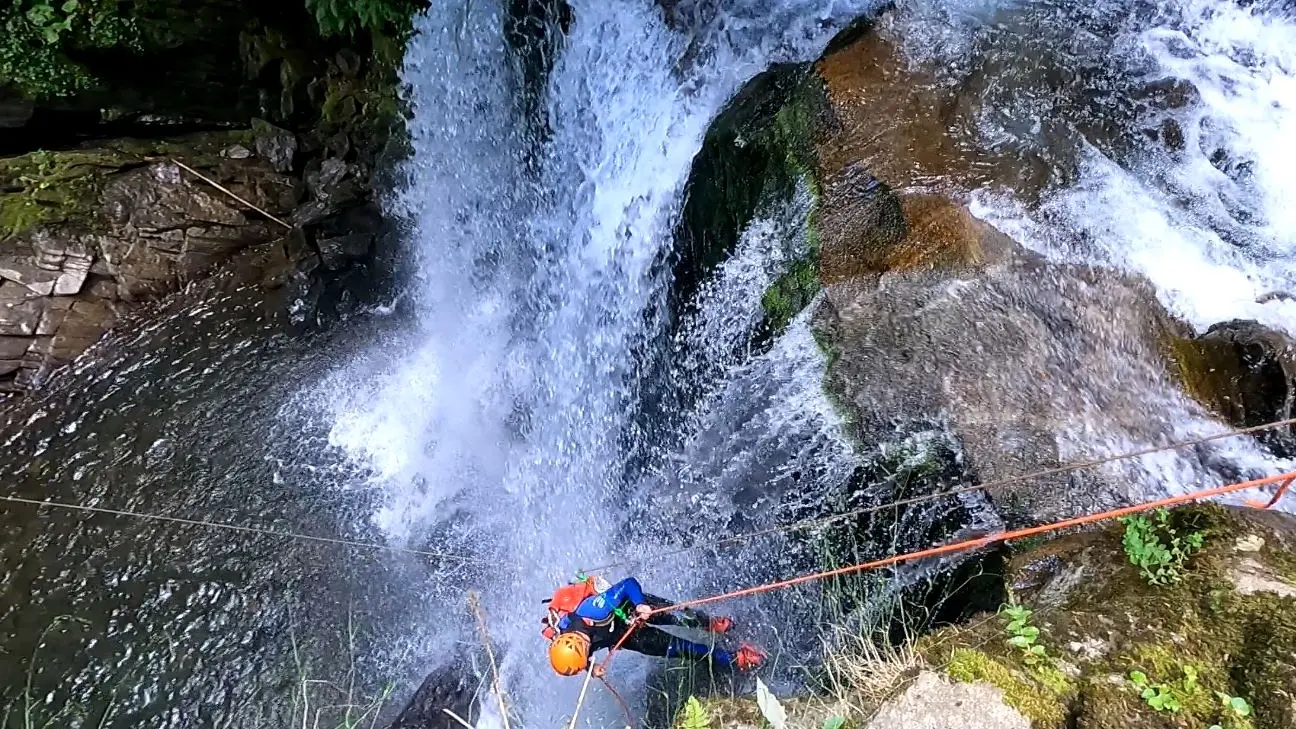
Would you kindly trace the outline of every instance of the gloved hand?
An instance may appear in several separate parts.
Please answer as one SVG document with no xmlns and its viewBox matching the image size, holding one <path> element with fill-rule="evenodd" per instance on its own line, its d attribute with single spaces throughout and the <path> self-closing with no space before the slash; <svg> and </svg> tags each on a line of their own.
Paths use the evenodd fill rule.
<svg viewBox="0 0 1296 729">
<path fill-rule="evenodd" d="M 647 621 L 652 613 L 652 608 L 646 604 L 640 604 L 635 607 L 635 616 L 637 621 Z"/>
</svg>

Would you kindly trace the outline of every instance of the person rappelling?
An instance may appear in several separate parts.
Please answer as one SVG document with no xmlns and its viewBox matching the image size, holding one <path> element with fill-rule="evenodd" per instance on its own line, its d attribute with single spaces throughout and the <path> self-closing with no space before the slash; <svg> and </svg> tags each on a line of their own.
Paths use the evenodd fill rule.
<svg viewBox="0 0 1296 729">
<path fill-rule="evenodd" d="M 745 671 L 759 667 L 766 657 L 759 649 L 744 643 L 734 651 L 687 640 L 655 627 L 664 625 L 705 630 L 713 634 L 725 634 L 733 625 L 727 617 L 711 617 L 697 610 L 653 611 L 673 604 L 667 600 L 644 593 L 638 581 L 631 577 L 612 584 L 596 577 L 583 577 L 574 583 L 561 587 L 546 601 L 548 609 L 542 633 L 549 642 L 548 655 L 553 671 L 564 676 L 574 676 L 587 669 L 593 651 L 612 648 L 625 638 L 620 647 L 646 655 L 667 658 L 678 657 L 696 661 L 709 660 L 721 667 Z M 594 666 L 595 675 L 601 675 L 601 667 Z"/>
</svg>

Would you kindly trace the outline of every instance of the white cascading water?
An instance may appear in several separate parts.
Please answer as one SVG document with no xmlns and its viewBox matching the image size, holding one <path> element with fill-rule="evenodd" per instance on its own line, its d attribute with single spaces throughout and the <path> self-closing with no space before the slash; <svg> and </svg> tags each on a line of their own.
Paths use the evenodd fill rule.
<svg viewBox="0 0 1296 729">
<path fill-rule="evenodd" d="M 647 541 L 617 543 L 626 526 L 616 503 L 623 497 L 636 349 L 654 338 L 669 281 L 661 272 L 688 169 L 710 121 L 741 84 L 773 62 L 812 59 L 836 30 L 874 5 L 870 0 L 828 2 L 732 0 L 691 16 L 696 27 L 668 28 L 661 8 L 644 0 L 572 2 L 573 19 L 551 73 L 544 100 L 551 132 L 543 139 L 528 130 L 517 103 L 521 90 L 503 35 L 504 11 L 496 2 L 439 3 L 419 24 L 407 56 L 414 154 L 399 205 L 412 220 L 418 250 L 420 330 L 394 345 L 404 351 L 386 358 L 375 389 L 355 392 L 338 386 L 332 442 L 363 461 L 390 498 L 377 520 L 396 539 L 451 533 L 450 545 L 497 564 L 473 584 L 455 584 L 442 598 L 461 601 L 466 588 L 481 589 L 495 638 L 503 646 L 505 679 L 527 725 L 554 726 L 573 704 L 578 686 L 537 674 L 542 646 L 536 625 L 541 599 L 578 568 L 664 545 Z M 745 312 L 758 312 L 762 278 L 745 277 Z M 684 588 L 680 573 L 660 572 L 654 586 L 661 591 Z M 750 316 L 723 318 L 707 331 L 750 327 Z M 814 367 L 819 355 L 805 332 L 807 361 Z M 443 648 L 460 635 L 442 635 L 428 643 Z M 599 696 L 590 715 L 615 708 Z M 444 620 L 426 630 L 449 632 Z"/>
<path fill-rule="evenodd" d="M 842 479 L 845 450 L 819 385 L 823 365 L 803 320 L 798 322 L 762 357 L 727 359 L 733 335 L 750 326 L 773 263 L 792 251 L 759 238 L 762 229 L 786 236 L 778 221 L 759 220 L 699 297 L 702 307 L 682 336 L 701 334 L 702 360 L 679 365 L 713 381 L 677 452 L 663 454 L 640 482 L 624 483 L 635 404 L 635 352 L 656 338 L 669 280 L 661 271 L 690 164 L 711 119 L 743 82 L 773 62 L 813 58 L 836 29 L 871 8 L 871 1 L 730 0 L 692 17 L 693 25 L 672 29 L 650 0 L 578 0 L 542 99 L 552 131 L 538 137 L 519 108 L 520 81 L 503 34 L 504 10 L 494 1 L 439 3 L 418 25 L 406 63 L 414 154 L 398 205 L 411 219 L 418 257 L 418 331 L 393 343 L 371 388 L 336 387 L 332 442 L 365 464 L 388 498 L 376 521 L 396 540 L 434 540 L 494 563 L 488 572 L 455 572 L 438 604 L 449 611 L 467 588 L 481 589 L 496 641 L 503 646 L 506 682 L 527 726 L 554 726 L 572 706 L 578 686 L 542 675 L 536 601 L 578 568 L 665 546 L 624 524 L 622 500 L 654 498 L 656 509 L 705 512 L 730 477 L 734 491 L 777 482 L 788 461 L 819 458 L 818 470 Z M 1177 25 L 1145 29 L 1139 37 L 1164 74 L 1187 78 L 1202 92 L 1188 131 L 1210 129 L 1230 152 L 1251 164 L 1244 184 L 1219 172 L 1192 138 L 1186 159 L 1156 170 L 1124 167 L 1086 150 L 1078 184 L 1048 193 L 1041 210 L 1029 211 L 1007 191 L 983 191 L 976 211 L 1047 255 L 1124 267 L 1148 275 L 1170 307 L 1199 326 L 1242 315 L 1296 330 L 1296 304 L 1281 299 L 1257 305 L 1256 296 L 1296 284 L 1290 260 L 1296 225 L 1290 209 L 1296 168 L 1280 141 L 1293 137 L 1296 24 L 1258 5 L 1245 10 L 1222 0 L 1185 0 L 1176 7 Z M 1239 250 L 1199 221 L 1222 192 L 1249 196 L 1255 245 Z M 698 589 L 688 570 L 703 567 L 683 557 L 640 573 L 664 592 Z M 444 647 L 459 637 L 444 619 L 428 619 L 428 645 Z M 761 462 L 761 440 L 794 440 L 780 464 Z M 1176 429 L 1188 434 L 1218 426 L 1195 414 Z M 588 716 L 615 717 L 615 707 L 597 695 Z M 1264 459 L 1257 449 L 1237 446 L 1237 459 Z M 1111 450 L 1129 441 L 1117 433 L 1100 435 Z M 1176 463 L 1143 466 L 1173 474 Z"/>
<path fill-rule="evenodd" d="M 1250 319 L 1296 334 L 1296 301 L 1289 296 L 1296 284 L 1296 155 L 1286 141 L 1296 134 L 1296 11 L 1286 2 L 1237 3 L 1230 0 L 1169 0 L 1124 4 L 1026 4 L 993 0 L 914 0 L 899 4 L 889 31 L 915 65 L 929 67 L 944 83 L 980 82 L 997 93 L 978 116 L 978 143 L 991 150 L 1028 149 L 1051 156 L 1049 131 L 1066 127 L 1076 162 L 1075 179 L 1053 181 L 1040 192 L 990 187 L 971 192 L 973 212 L 1052 260 L 1112 267 L 1146 277 L 1170 311 L 1200 331 L 1230 319 Z M 1119 454 L 1156 445 L 1098 411 L 1071 431 L 1058 433 L 1061 457 L 1080 460 Z M 1204 476 L 1201 454 L 1165 453 L 1107 467 L 1111 477 L 1141 483 L 1149 495 L 1180 490 Z M 1119 116 L 1155 87 L 1172 88 L 1187 100 L 1143 110 L 1142 125 L 1172 124 L 1183 140 L 1135 138 L 1133 151 L 1113 154 L 1111 140 L 1090 131 Z M 1148 394 L 1146 409 L 1158 415 L 1170 439 L 1185 440 L 1220 432 L 1221 423 L 1178 391 Z M 1209 459 L 1232 474 L 1267 473 L 1293 465 L 1244 440 L 1213 444 Z M 1056 100 L 1055 82 L 1091 75 L 1092 106 Z M 987 79 L 968 79 L 968 69 L 997 54 Z"/>
</svg>

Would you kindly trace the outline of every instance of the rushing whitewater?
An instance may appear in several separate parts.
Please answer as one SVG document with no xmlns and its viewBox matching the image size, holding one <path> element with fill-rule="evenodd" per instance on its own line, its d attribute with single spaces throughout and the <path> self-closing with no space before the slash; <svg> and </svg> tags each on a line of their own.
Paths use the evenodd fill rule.
<svg viewBox="0 0 1296 729">
<path fill-rule="evenodd" d="M 503 7 L 487 1 L 440 5 L 423 18 L 409 50 L 405 76 L 411 88 L 413 157 L 399 205 L 412 220 L 421 265 L 416 287 L 421 327 L 375 390 L 339 399 L 332 441 L 365 460 L 390 498 L 378 520 L 396 537 L 444 539 L 452 527 L 454 545 L 499 563 L 476 578 L 506 651 L 506 674 L 529 725 L 556 723 L 579 688 L 534 675 L 536 601 L 577 569 L 661 546 L 624 521 L 628 457 L 636 450 L 637 358 L 662 332 L 671 234 L 685 179 L 709 122 L 744 81 L 774 62 L 809 59 L 819 52 L 836 29 L 870 9 L 871 2 L 740 1 L 676 6 L 671 28 L 662 10 L 648 2 L 577 2 L 544 91 L 544 130 L 523 112 L 519 77 L 503 33 Z M 731 280 L 717 282 L 698 329 L 714 343 L 747 335 L 775 260 L 751 262 L 763 275 L 726 267 Z M 659 452 L 636 490 L 683 494 L 682 471 Z M 783 247 L 751 241 L 752 255 L 784 255 Z M 663 585 L 657 589 L 683 589 L 680 571 Z M 802 352 L 808 363 L 819 361 L 812 344 Z M 699 519 L 699 503 L 680 518 Z M 747 437 L 779 437 L 777 428 Z"/>
<path fill-rule="evenodd" d="M 378 520 L 393 537 L 452 546 L 488 558 L 496 566 L 464 577 L 481 588 L 506 650 L 507 679 L 529 724 L 554 723 L 576 689 L 535 674 L 534 600 L 579 567 L 655 549 L 676 533 L 778 493 L 778 479 L 799 457 L 823 460 L 817 471 L 829 480 L 846 478 L 848 457 L 817 387 L 822 365 L 802 321 L 766 355 L 750 362 L 738 352 L 759 311 L 759 295 L 790 248 L 805 210 L 783 210 L 748 229 L 734 256 L 701 291 L 698 312 L 680 336 L 696 338 L 677 370 L 709 383 L 699 411 L 679 414 L 678 445 L 639 442 L 634 416 L 640 394 L 640 359 L 662 332 L 672 227 L 685 179 L 708 123 L 741 83 L 773 62 L 811 58 L 840 25 L 869 9 L 867 3 L 679 3 L 670 17 L 648 2 L 572 3 L 573 19 L 541 94 L 542 125 L 521 104 L 523 82 L 502 30 L 502 9 L 489 2 L 451 3 L 422 18 L 407 59 L 415 155 L 397 206 L 410 218 L 420 263 L 414 287 L 420 322 L 375 388 L 338 397 L 331 441 L 368 465 L 387 498 Z M 1289 122 L 1287 110 L 1269 111 L 1291 79 L 1285 21 L 1216 3 L 1154 8 L 1095 31 L 1094 52 L 1106 43 L 1140 60 L 1119 63 L 1118 73 L 1188 78 L 1201 95 L 1179 124 L 1188 137 L 1181 160 L 1134 153 L 1113 160 L 1082 136 L 1068 137 L 1076 148 L 1058 151 L 1031 135 L 1058 126 L 1060 112 L 1002 95 L 1001 116 L 984 118 L 982 138 L 1073 158 L 1078 178 L 1052 181 L 1035 207 L 1011 190 L 976 190 L 979 212 L 1053 257 L 1128 267 L 1150 277 L 1171 307 L 1202 326 L 1234 315 L 1284 321 L 1290 302 L 1255 303 L 1258 295 L 1290 286 L 1290 269 L 1277 263 L 1291 242 L 1290 216 L 1285 214 L 1283 151 L 1261 161 L 1257 152 Z M 980 54 L 1039 49 L 999 31 L 998 18 L 1017 18 L 1010 31 L 1024 32 L 1054 18 L 1047 9 L 902 5 L 894 27 L 920 63 L 931 53 L 957 70 Z M 1225 191 L 1238 196 L 1249 185 L 1257 213 L 1232 227 L 1246 228 L 1250 251 L 1228 241 L 1217 224 Z M 683 577 L 706 566 L 687 560 L 646 574 L 669 589 L 697 590 L 703 583 Z M 1242 182 L 1218 169 L 1204 135 L 1212 130 L 1233 161 L 1254 160 Z M 1217 275 L 1247 282 L 1221 301 L 1210 279 Z M 1250 18 L 1248 61 L 1236 59 L 1239 23 Z M 806 395 L 761 393 L 791 383 Z M 1027 72 L 1009 75 L 1022 89 L 1037 81 Z M 630 457 L 648 451 L 647 467 L 630 468 Z M 626 522 L 636 512 L 654 528 Z M 742 409 L 769 415 L 754 424 Z M 1114 434 L 1109 446 L 1133 444 Z"/>
<path fill-rule="evenodd" d="M 508 33 L 503 0 L 450 0 L 417 19 L 405 66 L 413 154 L 388 207 L 405 225 L 414 260 L 395 316 L 359 317 L 320 337 L 290 336 L 263 315 L 256 291 L 214 292 L 198 306 L 174 301 L 154 323 L 117 334 L 39 398 L 6 407 L 0 473 L 20 494 L 404 546 L 445 554 L 426 559 L 176 525 L 32 510 L 3 511 L 4 635 L 0 685 L 30 688 L 39 712 L 104 718 L 103 727 L 283 726 L 307 698 L 317 707 L 353 699 L 321 684 L 356 678 L 367 693 L 391 678 L 406 688 L 476 638 L 464 596 L 480 592 L 511 697 L 525 727 L 558 727 L 580 687 L 544 672 L 537 601 L 577 569 L 641 556 L 814 508 L 821 489 L 850 484 L 861 458 L 822 391 L 825 364 L 804 313 L 766 347 L 752 347 L 764 290 L 808 244 L 809 191 L 765 205 L 683 311 L 669 311 L 672 236 L 690 166 L 710 122 L 743 83 L 773 63 L 813 59 L 838 29 L 881 4 L 865 0 L 576 0 L 565 31 L 554 21 L 543 74 L 527 68 Z M 1047 173 L 967 193 L 977 213 L 1050 258 L 1111 266 L 1148 277 L 1167 306 L 1197 327 L 1246 316 L 1296 333 L 1296 211 L 1296 21 L 1282 3 L 1199 0 L 1096 4 L 902 0 L 879 28 L 935 79 L 977 95 L 970 143 Z M 774 539 L 622 566 L 665 595 L 698 595 L 804 569 L 790 544 Z M 1135 433 L 1105 412 L 1058 436 L 1061 456 L 1081 458 L 1217 430 L 1221 425 L 1176 393 L 1129 405 L 1159 413 Z M 1143 460 L 1127 474 L 1161 490 L 1200 477 L 1276 465 L 1264 448 L 1242 441 Z M 777 650 L 804 648 L 809 614 L 792 591 L 734 604 L 740 623 Z M 863 444 L 917 458 L 954 436 L 936 423 L 897 433 L 897 444 Z M 976 513 L 978 502 L 909 513 L 890 533 L 898 547 L 953 509 Z M 585 714 L 594 727 L 620 720 L 607 695 L 595 691 Z M 622 655 L 619 686 L 636 687 L 651 662 Z M 656 378 L 687 385 L 691 396 L 652 402 Z M 482 726 L 497 720 L 484 702 Z"/>
</svg>

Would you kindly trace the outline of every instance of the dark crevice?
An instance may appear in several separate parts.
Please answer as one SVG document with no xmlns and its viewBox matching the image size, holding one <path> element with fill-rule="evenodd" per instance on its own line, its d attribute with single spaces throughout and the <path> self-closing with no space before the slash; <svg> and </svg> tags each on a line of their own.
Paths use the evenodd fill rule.
<svg viewBox="0 0 1296 729">
<path fill-rule="evenodd" d="M 152 121 L 147 117 L 137 117 L 103 122 L 97 112 L 56 110 L 37 107 L 24 127 L 0 129 L 0 156 L 16 156 L 39 150 L 58 151 L 74 149 L 91 142 L 111 140 L 125 137 L 141 139 L 159 139 L 200 132 L 223 131 L 247 127 L 240 124 L 194 120 Z"/>
</svg>

